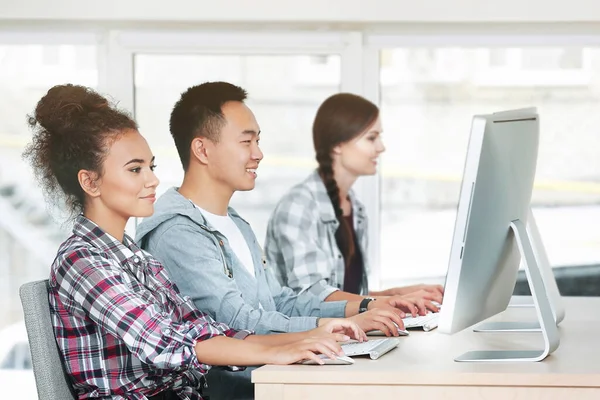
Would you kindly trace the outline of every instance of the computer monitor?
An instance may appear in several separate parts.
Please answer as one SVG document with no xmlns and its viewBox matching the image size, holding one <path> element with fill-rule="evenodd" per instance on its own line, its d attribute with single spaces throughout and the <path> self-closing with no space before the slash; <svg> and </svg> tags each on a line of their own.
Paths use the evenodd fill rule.
<svg viewBox="0 0 600 400">
<path fill-rule="evenodd" d="M 537 312 L 540 327 L 544 337 L 545 349 L 528 351 L 480 351 L 470 352 L 458 357 L 455 361 L 538 361 L 544 358 L 558 347 L 559 336 L 533 244 L 526 227 L 530 211 L 530 204 L 537 162 L 539 135 L 539 117 L 535 108 L 475 116 L 472 123 L 445 286 L 444 303 L 440 313 L 438 331 L 453 334 L 506 310 L 515 286 L 519 264 L 523 262 Z"/>
</svg>

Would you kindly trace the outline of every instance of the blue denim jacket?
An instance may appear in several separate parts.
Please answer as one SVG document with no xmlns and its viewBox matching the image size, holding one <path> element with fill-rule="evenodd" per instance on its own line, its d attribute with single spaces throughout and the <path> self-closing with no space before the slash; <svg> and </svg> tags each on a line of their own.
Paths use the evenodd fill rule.
<svg viewBox="0 0 600 400">
<path fill-rule="evenodd" d="M 162 263 L 171 279 L 176 283 L 183 295 L 190 296 L 198 309 L 210 315 L 218 322 L 222 322 L 235 329 L 252 329 L 258 334 L 305 331 L 316 327 L 318 317 L 344 317 L 346 302 L 323 302 L 316 296 L 310 293 L 298 295 L 291 289 L 280 285 L 270 270 L 250 225 L 230 207 L 228 211 L 248 244 L 254 261 L 255 277 L 251 275 L 235 255 L 225 236 L 212 227 L 192 202 L 181 195 L 175 188 L 171 188 L 157 200 L 153 216 L 144 219 L 137 229 L 136 241 Z M 241 384 L 251 385 L 249 372 L 233 373 L 216 369 L 221 374 L 216 385 L 220 389 L 233 390 L 234 380 L 242 380 Z M 208 373 L 209 393 L 214 393 L 215 386 L 210 379 L 216 373 Z"/>
</svg>

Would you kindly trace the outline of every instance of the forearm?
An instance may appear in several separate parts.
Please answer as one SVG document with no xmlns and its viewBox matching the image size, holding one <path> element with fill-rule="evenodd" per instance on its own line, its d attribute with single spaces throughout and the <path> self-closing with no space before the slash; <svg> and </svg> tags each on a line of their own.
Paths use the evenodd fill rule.
<svg viewBox="0 0 600 400">
<path fill-rule="evenodd" d="M 244 341 L 265 346 L 275 346 L 284 345 L 299 341 L 305 339 L 310 335 L 307 333 L 311 331 L 307 331 L 303 332 L 283 333 L 276 334 L 264 335 L 249 335 Z"/>
<path fill-rule="evenodd" d="M 364 296 L 357 295 L 350 293 L 337 290 L 329 295 L 325 300 L 326 301 L 341 301 L 346 300 L 350 302 L 358 301 L 359 303 L 363 298 L 364 300 Z"/>
<path fill-rule="evenodd" d="M 256 340 L 257 336 L 251 335 L 242 340 L 221 336 L 217 336 L 210 339 L 197 342 L 195 346 L 196 355 L 200 363 L 216 366 L 225 366 L 229 365 L 244 366 L 262 365 L 269 362 L 268 355 L 268 351 L 269 347 L 264 340 Z"/>
<path fill-rule="evenodd" d="M 389 296 L 393 296 L 397 294 L 396 291 L 397 291 L 396 288 L 392 288 L 394 289 L 389 289 L 381 291 L 371 291 L 369 292 L 369 296 L 374 297 Z"/>
</svg>

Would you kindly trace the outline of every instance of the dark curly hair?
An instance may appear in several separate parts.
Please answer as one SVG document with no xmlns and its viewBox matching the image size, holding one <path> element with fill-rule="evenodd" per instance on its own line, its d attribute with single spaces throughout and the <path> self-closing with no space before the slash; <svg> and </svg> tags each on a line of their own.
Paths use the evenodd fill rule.
<svg viewBox="0 0 600 400">
<path fill-rule="evenodd" d="M 38 102 L 33 114 L 28 117 L 28 123 L 33 131 L 32 141 L 26 146 L 23 156 L 32 165 L 36 177 L 49 203 L 61 206 L 63 200 L 73 216 L 83 211 L 85 202 L 84 192 L 78 181 L 78 172 L 83 169 L 96 173 L 99 178 L 102 174 L 102 165 L 110 145 L 110 140 L 114 140 L 126 130 L 137 130 L 137 123 L 126 113 L 118 109 L 105 98 L 90 88 L 69 84 L 53 86 Z"/>
<path fill-rule="evenodd" d="M 208 82 L 188 88 L 174 106 L 170 118 L 170 131 L 173 138 L 184 170 L 187 171 L 190 161 L 191 144 L 194 138 L 202 136 L 207 138 L 218 143 L 220 131 L 225 124 L 225 120 L 222 110 L 223 105 L 227 102 L 232 101 L 244 102 L 247 97 L 247 92 L 242 88 L 226 82 Z"/>
<path fill-rule="evenodd" d="M 336 240 L 347 266 L 355 251 L 354 243 L 351 239 L 351 228 L 343 217 L 339 188 L 334 177 L 332 153 L 334 147 L 351 140 L 358 136 L 375 123 L 379 115 L 379 110 L 377 106 L 363 97 L 348 93 L 338 93 L 325 100 L 318 109 L 313 125 L 313 142 L 316 153 L 316 159 L 318 163 L 318 170 L 326 188 L 340 225 L 336 233 Z"/>
</svg>

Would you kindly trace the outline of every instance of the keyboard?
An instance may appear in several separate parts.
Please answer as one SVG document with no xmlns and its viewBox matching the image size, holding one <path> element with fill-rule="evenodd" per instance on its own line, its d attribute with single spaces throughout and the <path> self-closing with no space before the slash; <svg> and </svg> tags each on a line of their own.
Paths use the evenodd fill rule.
<svg viewBox="0 0 600 400">
<path fill-rule="evenodd" d="M 383 339 L 372 339 L 361 343 L 357 342 L 342 344 L 341 346 L 344 352 L 345 356 L 351 357 L 353 356 L 368 355 L 373 361 L 398 346 L 400 342 L 397 338 L 385 338 Z"/>
<path fill-rule="evenodd" d="M 439 313 L 434 313 L 430 312 L 423 316 L 419 315 L 415 317 L 410 316 L 403 318 L 405 329 L 411 329 L 418 328 L 422 329 L 427 332 L 438 327 L 439 317 Z"/>
</svg>

